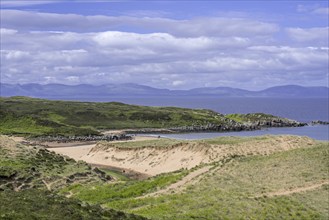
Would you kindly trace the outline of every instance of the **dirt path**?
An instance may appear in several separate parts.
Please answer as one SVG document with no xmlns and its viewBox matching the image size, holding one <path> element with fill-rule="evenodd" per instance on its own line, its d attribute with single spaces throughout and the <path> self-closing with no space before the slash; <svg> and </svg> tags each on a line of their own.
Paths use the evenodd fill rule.
<svg viewBox="0 0 329 220">
<path fill-rule="evenodd" d="M 193 179 L 198 177 L 203 174 L 209 171 L 212 167 L 213 166 L 205 166 L 190 173 L 179 181 L 170 185 L 166 188 L 143 196 L 137 198 L 153 197 L 172 193 L 173 191 L 176 193 L 182 191 L 182 187 L 184 187 L 185 188 L 187 184 L 189 184 Z"/>
<path fill-rule="evenodd" d="M 269 197 L 280 196 L 288 195 L 296 193 L 299 193 L 312 190 L 319 188 L 324 185 L 329 184 L 329 180 L 318 183 L 312 185 L 301 187 L 296 188 L 287 190 L 282 190 L 274 192 L 267 193 L 254 197 L 257 198 L 265 196 Z"/>
<path fill-rule="evenodd" d="M 43 178 L 42 181 L 45 185 L 48 190 L 51 191 L 51 183 L 47 183 Z"/>
<path fill-rule="evenodd" d="M 40 144 L 47 147 L 49 149 L 55 148 L 74 147 L 82 147 L 84 146 L 97 145 L 95 144 L 102 141 L 75 141 L 73 142 L 62 143 L 52 142 L 42 142 L 38 143 Z M 154 140 L 159 138 L 156 137 L 150 136 L 133 136 L 133 139 L 129 140 L 124 140 L 110 141 L 110 143 L 117 143 L 134 142 L 150 140 Z M 18 140 L 22 140 L 17 138 L 16 138 Z"/>
</svg>

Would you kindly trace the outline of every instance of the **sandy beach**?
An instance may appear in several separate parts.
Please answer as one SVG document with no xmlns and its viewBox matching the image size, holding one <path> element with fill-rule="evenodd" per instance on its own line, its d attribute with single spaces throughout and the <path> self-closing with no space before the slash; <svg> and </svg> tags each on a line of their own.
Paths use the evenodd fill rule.
<svg viewBox="0 0 329 220">
<path fill-rule="evenodd" d="M 181 169 L 190 169 L 196 166 L 209 163 L 227 158 L 233 155 L 241 156 L 252 155 L 268 155 L 276 152 L 285 151 L 301 147 L 306 145 L 313 146 L 314 140 L 305 137 L 283 136 L 274 136 L 263 140 L 256 140 L 239 143 L 234 145 L 218 144 L 216 145 L 198 142 L 180 142 L 173 145 L 162 147 L 147 146 L 139 148 L 133 148 L 121 147 L 117 145 L 113 145 L 114 142 L 100 142 L 96 144 L 85 145 L 70 147 L 63 147 L 49 148 L 51 151 L 68 156 L 76 160 L 82 160 L 90 164 L 96 164 L 106 166 L 110 166 L 123 169 L 121 170 L 131 170 L 140 173 L 152 176 L 163 173 L 172 172 Z M 137 136 L 134 141 L 152 140 L 157 138 Z"/>
<path fill-rule="evenodd" d="M 68 156 L 76 160 L 84 160 L 89 163 L 99 164 L 99 162 L 97 161 L 91 160 L 85 160 L 84 156 L 86 156 L 92 148 L 96 146 L 96 142 L 89 143 L 87 142 L 83 142 L 63 143 L 50 142 L 46 142 L 42 144 L 44 144 L 49 146 L 49 148 L 48 149 L 57 153 Z M 134 136 L 133 140 L 121 141 L 113 141 L 110 143 L 119 143 L 128 142 L 141 141 L 158 139 L 157 137 L 145 136 Z M 18 137 L 12 138 L 17 141 L 21 141 L 25 139 Z M 103 164 L 106 165 L 110 165 L 108 164 Z"/>
</svg>

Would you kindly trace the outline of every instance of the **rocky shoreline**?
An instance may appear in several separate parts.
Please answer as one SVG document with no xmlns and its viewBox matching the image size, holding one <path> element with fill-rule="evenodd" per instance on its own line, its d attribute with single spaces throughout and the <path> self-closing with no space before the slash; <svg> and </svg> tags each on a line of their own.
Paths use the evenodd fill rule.
<svg viewBox="0 0 329 220">
<path fill-rule="evenodd" d="M 131 135 L 127 135 L 123 133 L 119 133 L 121 134 L 117 134 L 98 136 L 71 136 L 67 137 L 63 136 L 44 136 L 33 138 L 28 139 L 36 143 L 51 142 L 62 143 L 81 142 L 88 142 L 107 141 L 111 141 L 128 140 L 132 140 L 132 136 Z"/>
<path fill-rule="evenodd" d="M 160 134 L 181 133 L 204 132 L 226 132 L 247 131 L 260 130 L 264 128 L 294 127 L 298 127 L 318 125 L 328 125 L 329 123 L 324 121 L 317 120 L 309 123 L 299 122 L 294 120 L 282 118 L 278 118 L 267 120 L 262 119 L 249 122 L 242 123 L 226 118 L 223 124 L 215 124 L 209 123 L 205 125 L 197 125 L 183 126 L 167 128 L 153 128 L 131 129 L 126 129 L 116 133 L 111 134 L 107 134 L 100 136 L 73 136 L 69 137 L 59 136 L 47 136 L 34 138 L 30 140 L 36 143 L 49 142 L 63 143 L 82 142 L 112 141 L 119 141 L 132 140 L 134 134 Z"/>
<path fill-rule="evenodd" d="M 129 134 L 134 134 L 157 133 L 176 133 L 199 132 L 225 132 L 244 131 L 248 131 L 259 130 L 263 128 L 280 127 L 300 127 L 307 126 L 307 123 L 299 122 L 294 120 L 279 118 L 281 119 L 264 120 L 260 120 L 252 122 L 244 123 L 240 123 L 233 120 L 227 119 L 226 118 L 225 123 L 221 124 L 211 124 L 211 123 L 204 125 L 198 125 L 184 126 L 174 127 L 166 129 L 154 129 L 150 128 L 140 129 L 130 129 L 126 131 Z"/>
<path fill-rule="evenodd" d="M 329 122 L 325 121 L 317 120 L 313 120 L 315 121 L 311 121 L 310 125 L 329 125 Z"/>
</svg>

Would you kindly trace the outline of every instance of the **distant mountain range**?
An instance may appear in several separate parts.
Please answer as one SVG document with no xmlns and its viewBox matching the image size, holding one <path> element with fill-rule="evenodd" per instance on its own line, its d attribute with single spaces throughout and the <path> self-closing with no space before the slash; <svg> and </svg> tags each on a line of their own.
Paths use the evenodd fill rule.
<svg viewBox="0 0 329 220">
<path fill-rule="evenodd" d="M 298 98 L 307 97 L 319 97 L 328 98 L 329 92 L 329 87 L 305 87 L 293 85 L 278 86 L 259 91 L 250 91 L 241 89 L 226 87 L 210 87 L 198 88 L 187 90 L 179 90 L 159 89 L 147 86 L 135 84 L 110 84 L 97 86 L 85 84 L 78 85 L 48 84 L 44 85 L 38 84 L 11 84 L 1 83 L 0 95 L 4 97 L 15 96 L 27 96 L 40 98 L 59 99 L 73 99 L 77 100 L 82 99 L 103 98 L 110 97 L 152 97 L 185 96 L 203 96 L 226 97 L 283 97 L 281 98 L 294 97 Z"/>
</svg>

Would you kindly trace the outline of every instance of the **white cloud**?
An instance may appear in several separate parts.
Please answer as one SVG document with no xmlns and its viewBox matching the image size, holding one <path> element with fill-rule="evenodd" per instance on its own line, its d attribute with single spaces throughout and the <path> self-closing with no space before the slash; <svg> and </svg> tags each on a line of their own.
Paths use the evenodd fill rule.
<svg viewBox="0 0 329 220">
<path fill-rule="evenodd" d="M 322 8 L 318 8 L 312 11 L 313 13 L 318 14 L 328 15 L 329 13 L 329 9 L 327 6 L 326 8 L 324 7 Z"/>
<path fill-rule="evenodd" d="M 36 0 L 31 1 L 25 0 L 24 1 L 20 0 L 4 0 L 0 2 L 1 7 L 15 7 L 26 6 L 37 5 L 46 4 L 55 3 L 59 1 L 48 1 L 44 0 L 40 1 Z"/>
<path fill-rule="evenodd" d="M 184 81 L 178 80 L 176 80 L 172 82 L 172 85 L 175 86 L 180 86 L 184 84 Z"/>
<path fill-rule="evenodd" d="M 311 41 L 319 43 L 324 43 L 322 44 L 328 45 L 329 31 L 329 27 L 315 27 L 313 28 L 304 29 L 302 28 L 287 28 L 286 31 L 291 38 L 299 42 L 307 42 Z"/>
<path fill-rule="evenodd" d="M 69 76 L 64 79 L 68 80 L 70 84 L 72 83 L 76 84 L 74 83 L 79 83 L 80 82 L 80 78 L 77 76 Z"/>
<path fill-rule="evenodd" d="M 309 7 L 308 7 L 304 5 L 299 4 L 298 6 L 297 4 L 297 12 L 301 12 L 300 13 L 309 11 Z"/>
<path fill-rule="evenodd" d="M 10 36 L 3 38 L 1 56 L 2 62 L 1 71 L 6 82 L 37 82 L 41 83 L 58 82 L 71 84 L 82 83 L 92 83 L 96 84 L 133 82 L 160 87 L 178 88 L 185 87 L 194 87 L 206 85 L 219 86 L 219 84 L 236 82 L 236 86 L 245 86 L 258 81 L 260 76 L 265 79 L 276 76 L 288 71 L 292 74 L 288 75 L 292 81 L 307 74 L 313 75 L 317 74 L 324 77 L 323 71 L 328 65 L 327 57 L 328 49 L 319 47 L 298 48 L 260 45 L 252 38 L 230 37 L 194 37 L 183 38 L 164 33 L 142 34 L 122 32 L 107 32 L 96 33 L 52 32 L 13 32 Z"/>
<path fill-rule="evenodd" d="M 22 59 L 27 58 L 30 56 L 30 53 L 26 51 L 23 51 L 16 50 L 12 51 L 4 51 L 5 55 L 6 53 L 5 58 L 8 60 L 13 60 L 17 61 Z"/>
<path fill-rule="evenodd" d="M 165 18 L 156 18 L 144 17 L 140 18 L 123 16 L 115 17 L 106 16 L 102 15 L 86 16 L 74 14 L 66 14 L 44 13 L 28 11 L 12 10 L 2 10 L 1 14 L 2 24 L 4 28 L 18 28 L 22 30 L 74 31 L 81 32 L 119 30 L 123 30 L 137 27 L 154 32 L 165 32 L 176 36 L 185 37 L 218 36 L 237 36 L 244 37 L 256 35 L 271 35 L 280 29 L 276 24 L 243 18 L 212 17 L 206 18 L 200 18 L 188 20 L 177 20 Z"/>
<path fill-rule="evenodd" d="M 301 4 L 297 5 L 297 12 L 302 13 L 318 14 L 323 15 L 328 15 L 329 13 L 329 8 L 327 7 L 322 7 L 317 4 L 306 5 L 302 5 Z"/>
<path fill-rule="evenodd" d="M 154 54 L 154 50 L 169 51 L 186 51 L 215 50 L 219 48 L 232 47 L 244 47 L 250 45 L 249 39 L 247 38 L 236 37 L 226 38 L 199 37 L 191 38 L 178 38 L 166 33 L 138 34 L 134 33 L 120 32 L 115 32 L 112 31 L 108 32 L 103 32 L 96 34 L 92 39 L 101 46 L 111 48 L 115 48 L 123 50 L 133 50 L 137 51 L 144 47 L 144 53 Z"/>
<path fill-rule="evenodd" d="M 17 30 L 10 29 L 0 28 L 0 34 L 3 35 L 12 35 L 18 32 L 17 31 Z"/>
<path fill-rule="evenodd" d="M 178 88 L 186 88 L 208 86 L 231 86 L 245 88 L 265 87 L 270 86 L 274 82 L 286 84 L 294 84 L 306 79 L 310 83 L 328 80 L 328 46 L 326 42 L 328 35 L 328 28 L 313 28 L 307 29 L 295 28 L 283 29 L 295 42 L 294 46 L 285 43 L 286 46 L 280 46 L 278 39 L 271 40 L 281 29 L 275 24 L 244 18 L 229 18 L 217 17 L 186 20 L 179 20 L 160 18 L 115 17 L 103 16 L 86 16 L 71 14 L 57 14 L 30 12 L 11 10 L 5 10 L 5 16 L 1 13 L 2 24 L 1 35 L 1 80 L 10 83 L 25 83 L 29 82 L 44 83 L 65 83 L 70 84 L 87 83 L 96 84 L 133 82 L 157 87 Z M 146 30 L 144 34 L 133 32 L 129 27 Z M 119 30 L 125 26 L 127 30 Z"/>
</svg>

